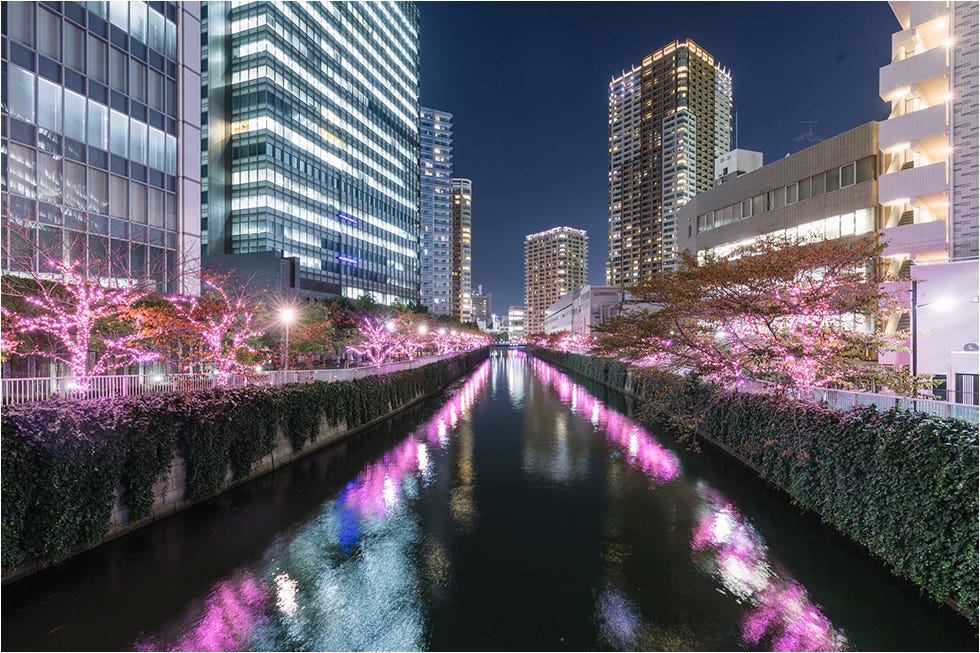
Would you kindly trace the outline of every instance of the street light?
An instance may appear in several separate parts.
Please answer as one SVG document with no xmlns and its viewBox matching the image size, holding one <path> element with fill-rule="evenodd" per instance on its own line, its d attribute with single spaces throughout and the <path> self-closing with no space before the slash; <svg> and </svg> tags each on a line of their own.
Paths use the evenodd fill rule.
<svg viewBox="0 0 980 653">
<path fill-rule="evenodd" d="M 279 317 L 285 328 L 285 340 L 284 363 L 284 371 L 288 372 L 289 356 L 289 328 L 296 318 L 296 310 L 291 307 L 285 307 L 280 310 Z"/>
</svg>

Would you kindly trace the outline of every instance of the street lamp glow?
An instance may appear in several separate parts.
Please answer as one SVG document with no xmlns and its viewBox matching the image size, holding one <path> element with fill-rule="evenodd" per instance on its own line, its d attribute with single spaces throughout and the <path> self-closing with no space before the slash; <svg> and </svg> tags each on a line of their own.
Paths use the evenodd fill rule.
<svg viewBox="0 0 980 653">
<path fill-rule="evenodd" d="M 428 330 L 428 326 L 425 324 L 420 324 L 417 329 L 418 334 L 420 335 L 424 335 L 426 334 Z"/>
<path fill-rule="evenodd" d="M 394 331 L 395 327 L 395 324 L 393 320 L 388 320 L 385 325 L 385 328 L 390 332 Z"/>
<path fill-rule="evenodd" d="M 443 327 L 438 330 L 439 335 L 443 335 L 443 337 L 446 333 L 446 331 L 445 327 Z"/>
<path fill-rule="evenodd" d="M 288 372 L 289 367 L 289 328 L 296 320 L 296 312 L 295 308 L 287 306 L 280 309 L 279 316 L 280 321 L 284 324 L 285 330 L 284 357 L 284 362 L 283 369 Z"/>
</svg>

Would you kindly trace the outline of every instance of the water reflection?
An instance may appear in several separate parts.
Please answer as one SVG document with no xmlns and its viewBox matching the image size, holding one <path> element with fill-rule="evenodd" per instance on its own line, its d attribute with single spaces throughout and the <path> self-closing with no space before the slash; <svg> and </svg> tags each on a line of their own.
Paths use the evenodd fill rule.
<svg viewBox="0 0 980 653">
<path fill-rule="evenodd" d="M 848 643 L 842 630 L 836 628 L 810 599 L 807 592 L 790 573 L 771 560 L 765 543 L 753 527 L 724 496 L 700 481 L 695 488 L 700 501 L 697 524 L 692 541 L 696 561 L 709 573 L 719 579 L 725 589 L 738 599 L 751 606 L 742 623 L 742 638 L 746 644 L 760 645 L 766 640 L 773 651 L 837 651 L 847 649 Z"/>
<path fill-rule="evenodd" d="M 449 558 L 439 546 L 422 542 L 416 514 L 402 507 L 416 497 L 420 488 L 438 482 L 437 463 L 446 463 L 447 456 L 438 456 L 461 431 L 469 433 L 456 477 L 462 484 L 461 495 L 454 494 L 454 518 L 471 521 L 476 513 L 472 495 L 475 473 L 472 457 L 472 431 L 467 415 L 490 374 L 490 361 L 484 362 L 436 414 L 378 460 L 366 466 L 315 519 L 293 532 L 285 532 L 267 551 L 259 579 L 243 570 L 214 584 L 206 597 L 191 605 L 186 615 L 155 635 L 136 642 L 139 649 L 208 650 L 417 650 L 425 648 L 422 591 L 431 579 L 418 577 L 430 570 L 438 584 L 448 583 Z M 424 548 L 424 568 L 417 566 L 416 548 Z"/>
<path fill-rule="evenodd" d="M 847 639 L 811 601 L 805 589 L 771 557 L 763 540 L 750 523 L 718 492 L 702 481 L 695 483 L 696 498 L 696 523 L 691 544 L 696 563 L 740 603 L 749 606 L 742 619 L 742 642 L 752 646 L 767 645 L 777 651 L 843 650 L 848 644 Z M 565 374 L 539 359 L 527 357 L 531 369 L 544 385 L 556 391 L 559 399 L 625 453 L 627 462 L 644 473 L 656 486 L 678 479 L 681 469 L 677 456 L 662 446 L 640 425 L 622 414 L 610 409 Z M 602 638 L 616 649 L 635 649 L 644 626 L 628 596 L 608 586 L 597 597 L 595 612 Z"/>
<path fill-rule="evenodd" d="M 570 377 L 539 359 L 528 357 L 522 352 L 517 352 L 517 356 L 524 356 L 534 373 L 546 387 L 556 389 L 561 402 L 569 406 L 573 412 L 588 420 L 596 431 L 600 431 L 623 452 L 629 465 L 640 470 L 655 484 L 662 484 L 678 478 L 680 471 L 680 462 L 675 454 L 661 445 L 637 422 L 620 413 L 610 409 L 579 385 L 574 383 Z"/>
</svg>

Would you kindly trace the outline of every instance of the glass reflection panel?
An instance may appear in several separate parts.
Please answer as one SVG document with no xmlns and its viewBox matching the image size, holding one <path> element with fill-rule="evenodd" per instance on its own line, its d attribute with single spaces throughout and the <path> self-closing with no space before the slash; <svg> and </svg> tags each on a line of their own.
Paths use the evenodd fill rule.
<svg viewBox="0 0 980 653">
<path fill-rule="evenodd" d="M 35 119 L 35 75 L 17 66 L 9 65 L 7 74 L 8 88 L 8 104 L 10 115 L 25 121 L 33 123 Z"/>
</svg>

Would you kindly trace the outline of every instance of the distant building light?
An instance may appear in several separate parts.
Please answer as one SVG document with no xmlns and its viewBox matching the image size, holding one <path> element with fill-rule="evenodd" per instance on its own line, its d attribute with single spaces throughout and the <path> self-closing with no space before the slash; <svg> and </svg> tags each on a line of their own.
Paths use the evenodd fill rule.
<svg viewBox="0 0 980 653">
<path fill-rule="evenodd" d="M 347 222 L 351 224 L 357 224 L 358 220 L 354 217 L 344 212 L 337 212 L 337 217 L 339 220 Z"/>
<path fill-rule="evenodd" d="M 355 266 L 359 265 L 358 259 L 351 257 L 342 255 L 338 255 L 337 258 L 338 261 L 345 264 Z"/>
</svg>

